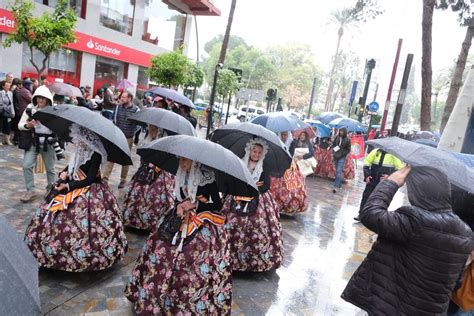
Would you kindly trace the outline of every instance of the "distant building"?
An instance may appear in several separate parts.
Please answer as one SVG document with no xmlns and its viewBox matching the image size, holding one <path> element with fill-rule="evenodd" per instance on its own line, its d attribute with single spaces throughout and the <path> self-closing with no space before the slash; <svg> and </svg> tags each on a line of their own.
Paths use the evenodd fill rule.
<svg viewBox="0 0 474 316">
<path fill-rule="evenodd" d="M 150 63 L 150 58 L 162 52 L 175 50 L 182 46 L 186 47 L 189 41 L 193 15 L 217 16 L 221 13 L 209 0 L 69 0 L 70 7 L 74 10 L 78 18 L 76 29 L 76 42 L 68 45 L 50 57 L 48 68 L 45 74 L 49 80 L 69 83 L 79 86 L 92 86 L 95 91 L 107 83 L 115 83 L 125 78 L 137 84 L 136 90 L 146 90 L 148 86 L 148 79 L 145 72 Z M 16 77 L 37 77 L 36 71 L 29 60 L 30 53 L 27 45 L 23 44 L 0 50 L 0 73 L 12 72 Z M 0 44 L 14 28 L 13 14 L 7 9 L 10 0 L 0 0 Z M 35 0 L 35 15 L 52 10 L 56 0 Z M 41 55 L 37 54 L 34 60 L 40 60 Z"/>
</svg>

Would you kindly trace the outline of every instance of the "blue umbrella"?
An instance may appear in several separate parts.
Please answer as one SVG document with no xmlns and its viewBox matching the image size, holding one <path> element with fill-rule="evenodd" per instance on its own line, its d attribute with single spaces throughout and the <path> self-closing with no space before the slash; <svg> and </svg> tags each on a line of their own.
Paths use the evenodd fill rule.
<svg viewBox="0 0 474 316">
<path fill-rule="evenodd" d="M 335 119 L 340 118 L 346 118 L 346 116 L 342 114 L 335 112 L 324 112 L 322 113 L 316 117 L 316 120 L 318 120 L 322 122 L 323 124 L 327 124 Z"/>
<path fill-rule="evenodd" d="M 194 109 L 195 107 L 191 100 L 182 94 L 181 94 L 174 90 L 160 87 L 154 87 L 156 88 L 149 89 L 147 92 L 164 98 L 172 100 L 174 102 Z"/>
<path fill-rule="evenodd" d="M 460 160 L 469 167 L 473 169 L 474 169 L 474 155 L 461 153 L 454 152 L 450 152 L 451 156 L 452 155 L 459 160 Z"/>
<path fill-rule="evenodd" d="M 339 129 L 340 128 L 347 128 L 348 132 L 365 132 L 367 131 L 367 127 L 361 123 L 355 120 L 348 118 L 337 118 L 332 121 L 328 124 L 330 127 Z"/>
<path fill-rule="evenodd" d="M 318 132 L 318 136 L 322 138 L 325 138 L 330 136 L 331 129 L 325 125 L 320 121 L 316 120 L 306 120 L 305 122 L 309 124 L 311 126 L 317 128 Z"/>
<path fill-rule="evenodd" d="M 296 130 L 311 127 L 305 123 L 297 117 L 290 114 L 286 114 L 279 112 L 269 113 L 260 115 L 249 121 L 254 124 L 260 125 L 264 127 L 273 132 L 278 133 L 286 131 L 292 131 Z"/>
<path fill-rule="evenodd" d="M 431 139 L 427 139 L 421 138 L 416 140 L 415 141 L 415 142 L 421 144 L 433 147 L 433 148 L 437 148 L 438 144 L 438 142 Z"/>
</svg>

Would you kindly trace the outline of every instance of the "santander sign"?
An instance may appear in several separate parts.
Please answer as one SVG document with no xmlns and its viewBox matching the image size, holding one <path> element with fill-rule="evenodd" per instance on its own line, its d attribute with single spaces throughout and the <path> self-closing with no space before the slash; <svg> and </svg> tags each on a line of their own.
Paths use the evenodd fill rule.
<svg viewBox="0 0 474 316">
<path fill-rule="evenodd" d="M 99 51 L 112 54 L 118 56 L 120 56 L 121 51 L 115 48 L 109 47 L 106 45 L 101 44 L 97 42 L 95 42 L 91 39 L 90 38 L 86 45 L 89 49 L 93 49 Z"/>
<path fill-rule="evenodd" d="M 152 56 L 154 55 L 141 51 L 96 37 L 75 31 L 76 41 L 65 45 L 65 47 L 74 50 L 92 54 L 117 60 L 146 67 L 150 65 Z M 0 8 L 0 33 L 12 33 L 15 28 L 15 21 L 12 12 Z"/>
</svg>

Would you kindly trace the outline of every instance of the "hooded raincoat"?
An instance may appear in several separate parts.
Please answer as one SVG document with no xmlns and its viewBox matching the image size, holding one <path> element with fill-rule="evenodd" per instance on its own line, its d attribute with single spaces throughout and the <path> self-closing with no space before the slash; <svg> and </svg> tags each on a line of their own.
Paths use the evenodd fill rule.
<svg viewBox="0 0 474 316">
<path fill-rule="evenodd" d="M 368 228 L 379 235 L 377 240 L 363 262 L 353 275 L 343 293 L 342 298 L 365 310 L 371 315 L 445 315 L 448 308 L 449 299 L 473 246 L 473 234 L 470 228 L 452 212 L 450 202 L 450 187 L 447 176 L 434 168 L 426 167 L 413 167 L 407 178 L 408 195 L 411 206 L 405 206 L 393 212 L 386 211 L 398 188 L 397 184 L 390 180 L 382 181 L 373 192 L 360 214 L 360 220 Z"/>
</svg>

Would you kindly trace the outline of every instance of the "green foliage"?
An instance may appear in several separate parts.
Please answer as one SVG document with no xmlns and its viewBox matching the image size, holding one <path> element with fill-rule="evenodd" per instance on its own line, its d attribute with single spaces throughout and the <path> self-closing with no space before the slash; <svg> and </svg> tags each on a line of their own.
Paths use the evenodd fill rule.
<svg viewBox="0 0 474 316">
<path fill-rule="evenodd" d="M 217 93 L 223 98 L 233 94 L 237 92 L 241 87 L 241 85 L 238 80 L 238 76 L 232 71 L 228 69 L 224 69 L 219 72 L 219 75 L 217 83 Z"/>
<path fill-rule="evenodd" d="M 182 50 L 170 52 L 165 53 L 155 56 L 151 59 L 151 66 L 148 68 L 147 73 L 151 80 L 168 87 L 175 86 L 183 85 L 188 78 L 188 70 L 190 67 L 190 63 L 187 57 L 183 55 Z"/>
<path fill-rule="evenodd" d="M 203 84 L 204 80 L 204 71 L 198 65 L 194 64 L 189 64 L 188 67 L 185 80 L 183 84 L 186 87 L 199 87 Z"/>
<path fill-rule="evenodd" d="M 381 115 L 373 115 L 372 117 L 371 124 L 373 125 L 377 125 L 381 123 L 382 117 Z"/>
<path fill-rule="evenodd" d="M 458 12 L 458 20 L 461 26 L 468 26 L 472 18 L 470 7 L 471 5 L 471 0 L 437 0 L 435 6 L 439 9 L 445 10 L 449 8 L 454 12 Z"/>
<path fill-rule="evenodd" d="M 52 53 L 58 50 L 63 46 L 67 44 L 75 41 L 74 28 L 77 20 L 73 11 L 68 8 L 67 0 L 58 0 L 55 10 L 51 13 L 45 13 L 38 17 L 34 17 L 32 13 L 34 9 L 33 3 L 28 0 L 16 0 L 14 4 L 9 7 L 13 12 L 17 27 L 14 33 L 8 35 L 2 46 L 9 47 L 14 43 L 21 43 L 26 42 L 30 49 L 31 55 L 30 61 L 40 75 L 46 68 L 47 61 Z M 45 56 L 40 67 L 33 59 L 33 50 L 38 50 Z"/>
<path fill-rule="evenodd" d="M 378 6 L 377 0 L 357 0 L 356 4 L 354 6 L 351 10 L 351 15 L 355 21 L 358 21 L 365 22 L 370 19 L 373 19 L 379 15 L 381 15 L 383 12 Z"/>
</svg>

